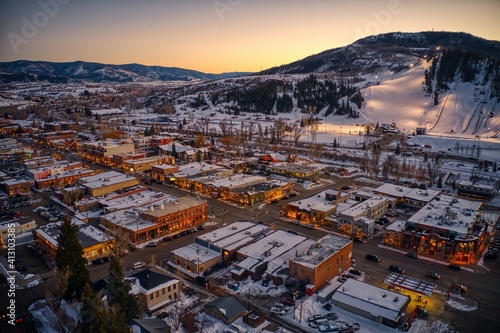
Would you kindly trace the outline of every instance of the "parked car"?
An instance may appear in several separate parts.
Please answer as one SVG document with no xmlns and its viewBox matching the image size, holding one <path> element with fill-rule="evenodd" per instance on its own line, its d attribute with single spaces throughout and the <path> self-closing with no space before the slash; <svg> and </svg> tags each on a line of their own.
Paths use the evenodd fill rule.
<svg viewBox="0 0 500 333">
<path fill-rule="evenodd" d="M 281 302 L 286 305 L 289 306 L 294 306 L 296 301 L 291 298 L 287 297 L 283 297 L 282 299 L 281 297 Z"/>
<path fill-rule="evenodd" d="M 162 238 L 162 241 L 166 242 L 174 240 L 173 239 L 173 237 L 171 236 L 166 236 Z"/>
<path fill-rule="evenodd" d="M 206 277 L 202 276 L 197 276 L 195 279 L 198 284 L 206 288 L 208 288 L 209 285 L 209 281 Z"/>
<path fill-rule="evenodd" d="M 428 310 L 421 306 L 417 306 L 417 313 L 418 317 L 423 319 L 427 318 L 430 314 L 430 312 Z"/>
<path fill-rule="evenodd" d="M 109 261 L 109 257 L 103 257 L 99 258 L 92 260 L 92 264 L 96 265 L 103 264 Z"/>
<path fill-rule="evenodd" d="M 324 325 L 329 324 L 329 320 L 325 318 L 321 318 L 316 320 L 311 321 L 308 323 L 311 328 L 318 329 L 320 325 Z"/>
<path fill-rule="evenodd" d="M 338 315 L 334 312 L 330 312 L 326 314 L 325 313 L 324 317 L 330 320 L 336 320 L 338 319 Z"/>
<path fill-rule="evenodd" d="M 270 280 L 268 279 L 264 279 L 262 282 L 262 286 L 267 287 L 269 286 Z"/>
<path fill-rule="evenodd" d="M 358 237 L 352 237 L 351 240 L 352 238 L 353 242 L 360 243 L 364 243 L 364 240 L 362 238 Z"/>
<path fill-rule="evenodd" d="M 361 276 L 362 274 L 359 270 L 353 269 L 351 269 L 347 272 L 349 273 L 357 276 Z"/>
<path fill-rule="evenodd" d="M 407 254 L 406 252 L 406 256 L 412 258 L 417 259 L 418 257 L 417 253 L 412 252 L 408 252 Z"/>
<path fill-rule="evenodd" d="M 440 276 L 437 272 L 431 271 L 427 271 L 425 275 L 432 278 L 436 279 L 440 279 L 441 278 L 441 274 Z"/>
<path fill-rule="evenodd" d="M 271 313 L 280 315 L 284 315 L 286 314 L 286 310 L 280 307 L 273 307 L 275 306 L 271 307 L 270 312 L 271 310 Z"/>
<path fill-rule="evenodd" d="M 496 259 L 498 256 L 498 254 L 494 252 L 488 252 L 484 255 L 484 259 Z"/>
<path fill-rule="evenodd" d="M 136 270 L 139 269 L 146 267 L 146 264 L 143 262 L 137 262 L 132 265 L 132 269 Z"/>
<path fill-rule="evenodd" d="M 314 315 L 309 317 L 308 318 L 308 322 L 311 322 L 319 319 L 323 319 L 325 317 L 321 315 Z"/>
<path fill-rule="evenodd" d="M 322 333 L 336 333 L 340 332 L 340 330 L 337 324 L 328 322 L 330 323 L 320 325 L 317 329 Z"/>
<path fill-rule="evenodd" d="M 198 225 L 197 228 L 199 230 L 204 230 L 205 229 L 203 225 Z"/>
<path fill-rule="evenodd" d="M 282 303 L 278 302 L 277 302 L 272 305 L 275 307 L 280 307 L 286 310 L 286 311 L 290 310 L 290 307 Z"/>
<path fill-rule="evenodd" d="M 405 272 L 405 271 L 402 267 L 395 265 L 390 265 L 389 268 L 390 271 L 402 274 L 406 273 Z"/>
<path fill-rule="evenodd" d="M 158 244 L 155 242 L 150 242 L 146 243 L 145 247 L 156 247 Z"/>
<path fill-rule="evenodd" d="M 328 311 L 329 311 L 333 308 L 332 307 L 331 303 L 325 303 L 323 306 L 324 309 Z"/>
<path fill-rule="evenodd" d="M 447 266 L 451 269 L 460 271 L 461 270 L 461 266 L 457 264 L 456 264 L 451 263 Z"/>
<path fill-rule="evenodd" d="M 366 256 L 366 260 L 367 259 L 371 261 L 377 262 L 381 262 L 381 258 L 376 255 L 372 254 L 367 254 Z"/>
<path fill-rule="evenodd" d="M 456 283 L 458 284 L 453 284 L 451 287 L 452 290 L 455 291 L 462 293 L 468 292 L 467 291 L 467 287 L 461 284 Z"/>
</svg>

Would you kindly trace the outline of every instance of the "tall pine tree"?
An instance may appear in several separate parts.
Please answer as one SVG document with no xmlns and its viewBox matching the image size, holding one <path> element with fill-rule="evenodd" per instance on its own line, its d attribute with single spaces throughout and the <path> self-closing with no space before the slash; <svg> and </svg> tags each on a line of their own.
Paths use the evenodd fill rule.
<svg viewBox="0 0 500 333">
<path fill-rule="evenodd" d="M 90 280 L 88 271 L 85 265 L 86 261 L 83 257 L 83 249 L 78 239 L 79 227 L 75 224 L 72 223 L 70 218 L 66 216 L 63 221 L 60 228 L 60 233 L 58 239 L 58 247 L 56 255 L 56 266 L 60 272 L 69 272 L 67 287 L 62 297 L 67 300 L 76 299 L 80 300 L 85 286 Z"/>
<path fill-rule="evenodd" d="M 130 294 L 131 289 L 129 283 L 124 280 L 123 268 L 119 260 L 116 256 L 113 256 L 110 263 L 109 280 L 109 289 L 112 300 L 112 304 L 118 308 L 119 312 L 121 312 L 127 321 L 135 317 L 139 314 L 139 308 L 138 303 L 134 295 Z"/>
<path fill-rule="evenodd" d="M 101 304 L 95 292 L 91 288 L 89 284 L 86 284 L 82 299 L 79 322 L 78 321 L 79 333 L 88 333 L 105 332 L 105 326 L 106 316 L 101 308 Z"/>
</svg>

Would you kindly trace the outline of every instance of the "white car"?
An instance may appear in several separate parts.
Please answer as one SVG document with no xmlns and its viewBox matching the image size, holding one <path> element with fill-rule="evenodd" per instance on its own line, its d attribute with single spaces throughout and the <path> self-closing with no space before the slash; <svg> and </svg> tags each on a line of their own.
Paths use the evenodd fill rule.
<svg viewBox="0 0 500 333">
<path fill-rule="evenodd" d="M 132 267 L 135 270 L 140 269 L 146 267 L 146 264 L 143 262 L 137 262 L 133 264 Z"/>
<path fill-rule="evenodd" d="M 270 312 L 276 314 L 280 315 L 284 315 L 286 314 L 286 310 L 284 308 L 280 307 L 272 306 Z"/>
<path fill-rule="evenodd" d="M 273 307 L 277 307 L 282 308 L 286 311 L 290 310 L 290 307 L 282 303 L 276 302 L 278 303 L 274 303 L 273 306 Z"/>
</svg>

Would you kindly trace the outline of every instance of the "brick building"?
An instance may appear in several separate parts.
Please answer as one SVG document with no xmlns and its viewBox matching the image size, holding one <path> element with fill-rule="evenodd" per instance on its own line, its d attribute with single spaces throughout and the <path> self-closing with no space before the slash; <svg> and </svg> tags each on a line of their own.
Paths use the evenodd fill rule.
<svg viewBox="0 0 500 333">
<path fill-rule="evenodd" d="M 351 240 L 337 236 L 329 234 L 319 240 L 305 252 L 298 255 L 289 261 L 290 276 L 294 279 L 303 281 L 307 284 L 313 284 L 316 291 L 324 287 L 331 280 L 342 273 L 350 267 L 352 258 L 353 244 Z"/>
</svg>

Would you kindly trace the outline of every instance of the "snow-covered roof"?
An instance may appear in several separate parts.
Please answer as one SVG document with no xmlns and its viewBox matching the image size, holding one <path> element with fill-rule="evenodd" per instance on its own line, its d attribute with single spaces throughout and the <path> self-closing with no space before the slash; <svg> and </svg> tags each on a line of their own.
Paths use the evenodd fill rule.
<svg viewBox="0 0 500 333">
<path fill-rule="evenodd" d="M 201 205 L 205 203 L 206 205 L 206 201 L 199 198 L 190 197 L 190 196 L 179 198 L 179 199 L 175 201 L 170 201 L 155 207 L 151 206 L 149 210 L 145 210 L 141 212 L 142 215 L 159 216 L 165 216 L 176 212 L 185 210 L 191 207 Z"/>
<path fill-rule="evenodd" d="M 246 246 L 238 250 L 238 254 L 256 259 L 265 259 L 266 261 L 270 261 L 286 252 L 307 239 L 306 237 L 297 235 L 282 230 L 278 230 L 268 234 L 268 235 L 252 244 Z"/>
<path fill-rule="evenodd" d="M 179 280 L 169 276 L 167 272 L 162 269 L 158 267 L 151 267 L 151 268 L 131 274 L 125 277 L 125 280 L 130 282 L 131 289 L 129 293 L 136 295 L 140 293 L 147 295 L 172 285 L 179 283 Z"/>
<path fill-rule="evenodd" d="M 327 235 L 318 240 L 304 252 L 300 253 L 294 258 L 290 259 L 295 262 L 307 265 L 314 267 L 321 263 L 329 257 L 333 255 L 346 246 L 351 245 L 352 247 L 352 240 L 342 237 L 330 234 Z"/>
<path fill-rule="evenodd" d="M 400 220 L 396 220 L 388 225 L 386 228 L 387 231 L 401 232 L 402 231 L 405 229 L 406 221 Z"/>
<path fill-rule="evenodd" d="M 222 253 L 201 246 L 197 244 L 190 244 L 172 251 L 171 253 L 186 260 L 191 262 L 196 265 L 197 264 L 201 265 L 212 260 L 216 258 L 220 258 Z"/>
<path fill-rule="evenodd" d="M 336 304 L 344 304 L 350 307 L 357 308 L 369 313 L 375 318 L 386 318 L 396 322 L 399 319 L 400 313 L 404 311 L 411 300 L 409 296 L 401 294 L 356 280 L 349 278 L 336 290 L 332 297 L 332 301 Z"/>
<path fill-rule="evenodd" d="M 345 217 L 357 218 L 361 215 L 363 215 L 373 207 L 374 207 L 386 201 L 386 198 L 378 196 L 374 196 L 376 197 L 372 197 L 367 200 L 357 204 L 346 210 L 341 212 L 340 214 Z"/>
<path fill-rule="evenodd" d="M 120 210 L 104 215 L 104 218 L 111 223 L 126 229 L 133 231 L 137 231 L 149 228 L 156 225 L 156 223 L 150 222 L 143 219 L 139 218 L 138 211 L 130 210 Z"/>
<path fill-rule="evenodd" d="M 277 271 L 283 268 L 288 268 L 288 261 L 291 260 L 297 256 L 297 254 L 304 253 L 310 247 L 314 246 L 315 241 L 310 239 L 306 239 L 306 240 L 300 243 L 296 246 L 288 251 L 284 253 L 280 256 L 268 262 L 266 273 L 275 276 L 277 275 Z"/>
<path fill-rule="evenodd" d="M 456 232 L 459 237 L 466 237 L 468 230 L 473 224 L 477 215 L 479 214 L 478 210 L 482 203 L 467 200 L 446 195 L 441 195 L 439 201 L 435 200 L 427 204 L 407 220 L 407 222 L 434 227 L 441 229 L 445 229 Z"/>
<path fill-rule="evenodd" d="M 439 190 L 434 190 L 428 189 L 424 190 L 420 189 L 411 189 L 405 196 L 405 198 L 407 198 L 423 202 L 428 202 L 432 201 L 435 197 L 441 193 L 441 191 Z"/>
<path fill-rule="evenodd" d="M 221 249 L 230 250 L 240 247 L 242 245 L 254 240 L 252 236 L 259 235 L 263 232 L 268 230 L 271 228 L 264 224 L 255 224 L 248 228 L 242 228 L 236 233 L 222 238 L 217 229 L 211 233 L 207 233 L 202 236 L 209 236 L 205 239 L 212 239 L 212 245 L 214 245 Z M 233 225 L 236 223 L 231 224 L 231 228 L 238 227 Z"/>
<path fill-rule="evenodd" d="M 80 243 L 84 249 L 93 246 L 97 244 L 107 242 L 113 238 L 104 232 L 81 220 L 73 218 L 71 222 L 75 224 L 79 227 L 78 238 Z M 62 224 L 62 222 L 56 222 L 54 223 L 50 223 L 39 227 L 36 232 L 46 240 L 50 242 L 54 247 L 58 248 L 58 239 L 60 232 L 60 227 Z"/>
<path fill-rule="evenodd" d="M 436 288 L 436 284 L 419 279 L 409 276 L 392 272 L 384 281 L 386 284 L 395 286 L 410 290 L 428 296 L 430 296 L 435 288 Z"/>
<path fill-rule="evenodd" d="M 313 210 L 327 212 L 332 210 L 336 208 L 337 204 L 332 203 L 332 200 L 326 199 L 327 194 L 337 194 L 330 190 L 326 190 L 312 196 L 295 201 L 289 202 L 289 206 L 294 206 L 303 211 L 308 211 Z"/>
<path fill-rule="evenodd" d="M 94 175 L 80 178 L 80 184 L 86 187 L 94 189 L 121 183 L 136 178 L 116 171 L 109 171 L 107 172 L 101 173 Z"/>
<path fill-rule="evenodd" d="M 224 170 L 225 168 L 221 166 L 210 164 L 203 162 L 195 162 L 179 166 L 178 172 L 174 173 L 174 176 L 178 178 L 192 177 L 193 176 L 210 172 L 213 172 L 219 170 Z"/>
<path fill-rule="evenodd" d="M 178 197 L 161 192 L 152 191 L 148 189 L 146 190 L 129 194 L 127 195 L 111 198 L 99 199 L 99 203 L 109 212 L 113 212 L 118 210 L 129 209 L 141 210 L 145 209 L 150 208 L 151 205 L 158 206 L 170 202 L 178 200 Z"/>
<path fill-rule="evenodd" d="M 397 185 L 386 183 L 374 189 L 374 192 L 376 192 L 394 197 L 398 198 L 402 198 L 406 196 L 412 189 L 399 185 Z"/>
<path fill-rule="evenodd" d="M 208 243 L 213 243 L 219 245 L 222 249 L 226 245 L 231 244 L 231 240 L 237 241 L 239 239 L 243 239 L 249 235 L 244 234 L 245 230 L 252 230 L 251 228 L 258 226 L 254 223 L 249 221 L 239 220 L 235 222 L 223 227 L 204 234 L 196 237 L 195 241 L 198 239 Z M 236 238 L 231 238 L 234 234 Z M 265 225 L 261 225 L 265 227 Z"/>
</svg>

